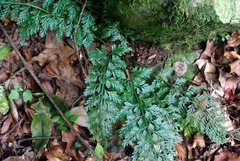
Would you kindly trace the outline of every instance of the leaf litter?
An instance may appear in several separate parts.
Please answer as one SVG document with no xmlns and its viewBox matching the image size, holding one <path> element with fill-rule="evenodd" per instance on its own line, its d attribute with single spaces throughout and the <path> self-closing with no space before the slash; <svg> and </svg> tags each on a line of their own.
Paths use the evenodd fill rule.
<svg viewBox="0 0 240 161">
<path fill-rule="evenodd" d="M 199 67 L 199 71 L 193 79 L 193 83 L 204 86 L 206 91 L 210 89 L 210 91 L 213 99 L 216 99 L 222 106 L 222 110 L 225 114 L 225 126 L 227 130 L 228 134 L 226 139 L 227 141 L 226 143 L 220 146 L 211 147 L 205 138 L 201 135 L 197 136 L 195 135 L 192 142 L 192 146 L 194 149 L 193 159 L 213 160 L 220 161 L 228 161 L 239 160 L 240 156 L 238 147 L 240 138 L 239 126 L 240 120 L 240 115 L 239 111 L 240 107 L 240 66 L 240 53 L 239 48 L 240 43 L 239 39 L 240 31 L 235 31 L 237 32 L 232 33 L 230 40 L 220 46 L 214 46 L 213 42 L 207 41 L 205 50 L 201 53 L 200 58 L 194 63 Z M 204 150 L 205 145 L 209 147 Z M 200 149 L 200 153 L 196 150 L 196 149 Z"/>
<path fill-rule="evenodd" d="M 226 123 L 225 125 L 228 130 L 228 143 L 220 146 L 210 144 L 203 135 L 197 134 L 190 138 L 185 138 L 186 143 L 176 144 L 176 148 L 179 160 L 186 160 L 190 158 L 209 160 L 213 159 L 217 161 L 234 160 L 239 160 L 238 149 L 240 142 L 240 136 L 238 128 L 240 123 L 240 72 L 240 54 L 239 50 L 240 42 L 240 32 L 236 31 L 231 35 L 231 39 L 222 46 L 216 47 L 212 42 L 207 41 L 205 50 L 200 57 L 195 63 L 198 67 L 200 71 L 193 80 L 194 83 L 204 86 L 206 90 L 211 89 L 213 98 L 219 99 L 220 103 L 224 105 L 223 110 L 226 114 Z M 68 106 L 74 105 L 82 93 L 84 86 L 84 77 L 79 66 L 77 64 L 77 58 L 74 50 L 68 43 L 63 41 L 57 42 L 55 39 L 54 33 L 50 32 L 45 41 L 36 36 L 37 39 L 31 38 L 23 47 L 19 47 L 28 62 L 31 63 L 45 87 L 49 92 L 54 94 L 63 99 Z M 37 112 L 31 108 L 31 102 L 22 102 L 18 103 L 14 102 L 16 106 L 15 112 L 20 119 L 14 119 L 15 114 L 11 111 L 4 115 L 0 116 L 1 129 L 0 139 L 2 145 L 0 149 L 1 160 L 7 160 L 11 159 L 22 160 L 29 160 L 36 156 L 32 142 L 27 140 L 32 137 L 30 129 L 32 119 L 30 114 Z M 94 160 L 93 156 L 89 155 L 86 149 L 81 145 L 74 149 L 76 138 L 71 132 L 57 131 L 55 127 L 51 127 L 52 131 L 50 136 L 60 136 L 61 138 L 51 138 L 44 148 L 45 150 L 37 155 L 38 159 L 59 160 L 68 160 L 73 157 L 76 160 Z M 10 54 L 1 62 L 0 75 L 0 83 L 5 83 L 10 80 L 21 82 L 20 85 L 25 89 L 29 89 L 34 93 L 40 92 L 33 80 L 24 69 L 22 64 L 14 51 L 10 51 Z M 137 42 L 133 48 L 136 53 L 137 61 L 151 67 L 157 62 L 166 60 L 167 54 L 159 55 L 159 51 L 164 51 L 160 48 L 143 44 Z M 79 114 L 80 118 L 75 123 L 74 128 L 83 135 L 85 139 L 89 141 L 91 145 L 95 146 L 97 145 L 91 142 L 91 137 L 85 127 L 87 126 L 87 114 L 81 104 L 77 104 L 72 110 L 73 114 Z M 110 140 L 109 149 L 103 153 L 104 157 L 109 158 L 121 159 L 126 157 L 122 150 L 118 149 L 121 141 L 118 137 L 113 136 Z M 18 35 L 11 29 L 14 41 L 18 42 Z M 88 62 L 85 57 L 85 69 L 88 74 Z M 2 137 L 1 134 L 8 132 L 14 126 L 14 130 Z M 0 38 L 0 42 L 4 44 L 4 38 Z M 14 85 L 5 89 L 9 91 Z M 13 149 L 13 144 L 17 147 Z M 23 119 L 23 122 L 17 121 Z M 15 127 L 19 122 L 19 126 Z"/>
</svg>

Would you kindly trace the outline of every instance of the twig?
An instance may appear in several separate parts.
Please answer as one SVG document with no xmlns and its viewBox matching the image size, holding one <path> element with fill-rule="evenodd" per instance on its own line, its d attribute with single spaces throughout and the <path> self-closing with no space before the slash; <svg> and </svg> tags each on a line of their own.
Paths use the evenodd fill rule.
<svg viewBox="0 0 240 161">
<path fill-rule="evenodd" d="M 13 125 L 15 126 L 8 131 L 4 133 L 0 133 L 0 137 L 4 136 L 14 131 L 17 127 L 18 126 L 22 123 L 25 117 L 21 118 L 21 120 L 19 122 L 18 121 L 16 125 Z"/>
<path fill-rule="evenodd" d="M 76 26 L 76 28 L 74 32 L 74 39 L 76 54 L 79 61 L 79 63 L 85 77 L 86 79 L 87 75 L 85 71 L 81 62 L 80 53 L 82 56 L 81 50 L 79 54 L 79 51 L 78 46 L 76 38 L 77 31 L 79 27 L 82 17 L 84 11 L 86 7 L 87 1 L 88 0 L 85 0 L 85 1 L 81 8 L 81 13 L 80 11 L 78 22 Z"/>
<path fill-rule="evenodd" d="M 37 137 L 27 138 L 19 140 L 19 143 L 26 141 L 33 140 L 37 140 L 50 139 L 61 138 L 61 136 L 50 136 L 48 137 Z"/>
<path fill-rule="evenodd" d="M 44 92 L 51 103 L 57 111 L 61 117 L 64 121 L 77 137 L 80 142 L 88 149 L 89 149 L 90 152 L 95 156 L 97 160 L 101 160 L 99 156 L 95 153 L 88 143 L 82 138 L 74 128 L 72 125 L 66 118 L 58 106 L 52 98 L 49 93 L 45 90 L 40 81 L 33 71 L 31 65 L 27 63 L 19 51 L 16 46 L 13 42 L 9 36 L 6 32 L 2 24 L 0 24 L 0 28 L 3 32 L 9 42 L 19 57 L 25 67 L 31 75 L 35 81 L 41 89 Z"/>
</svg>

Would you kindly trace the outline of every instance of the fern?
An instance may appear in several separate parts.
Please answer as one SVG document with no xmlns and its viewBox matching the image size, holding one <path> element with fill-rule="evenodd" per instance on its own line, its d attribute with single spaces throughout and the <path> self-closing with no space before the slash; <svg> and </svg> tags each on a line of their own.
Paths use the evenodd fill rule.
<svg viewBox="0 0 240 161">
<path fill-rule="evenodd" d="M 90 84 L 85 91 L 85 96 L 91 96 L 86 103 L 86 107 L 89 113 L 89 118 L 90 126 L 89 128 L 93 135 L 93 138 L 104 144 L 108 138 L 111 134 L 113 124 L 116 122 L 119 110 L 118 108 L 122 103 L 121 95 L 124 90 L 124 84 L 126 81 L 126 77 L 125 73 L 126 65 L 121 59 L 122 55 L 131 50 L 127 45 L 126 40 L 122 40 L 120 44 L 116 45 L 112 45 L 111 52 L 106 52 L 106 46 L 104 45 L 99 49 L 97 49 L 89 53 L 89 59 L 92 63 L 91 74 L 85 81 Z M 115 34 L 122 38 L 119 32 Z M 112 36 L 112 34 L 106 33 L 107 36 Z M 110 30 L 105 30 L 105 32 L 113 32 Z"/>
<path fill-rule="evenodd" d="M 112 134 L 113 125 L 119 120 L 125 120 L 125 122 L 118 132 L 123 140 L 123 145 L 133 144 L 135 148 L 133 156 L 133 160 L 173 160 L 175 154 L 174 145 L 182 139 L 179 133 L 183 130 L 185 135 L 191 135 L 197 132 L 205 134 L 212 140 L 220 144 L 224 141 L 226 132 L 222 124 L 223 116 L 217 103 L 211 99 L 209 95 L 202 94 L 202 88 L 196 86 L 188 85 L 187 80 L 180 78 L 174 79 L 172 69 L 163 70 L 156 74 L 150 69 L 137 67 L 129 71 L 128 75 L 124 72 L 128 69 L 126 64 L 123 60 L 124 55 L 131 50 L 125 36 L 121 33 L 120 24 L 108 20 L 104 21 L 100 24 L 96 24 L 96 20 L 92 13 L 91 2 L 87 4 L 89 8 L 83 12 L 82 20 L 78 29 L 77 27 L 76 37 L 78 45 L 82 45 L 90 49 L 95 39 L 100 39 L 103 45 L 95 50 L 90 50 L 88 57 L 92 64 L 90 71 L 91 73 L 85 81 L 89 84 L 83 95 L 87 96 L 86 108 L 88 112 L 89 120 L 89 129 L 93 136 L 93 139 L 105 145 L 108 139 Z M 54 30 L 59 40 L 64 33 L 68 37 L 73 38 L 73 34 L 76 29 L 80 8 L 75 1 L 55 0 L 37 0 L 18 2 L 14 0 L 10 0 L 6 2 L 0 2 L 0 14 L 2 19 L 10 15 L 11 20 L 16 20 L 19 26 L 18 30 L 20 34 L 22 44 L 27 37 L 37 33 L 41 36 L 45 36 L 48 30 Z M 110 41 L 109 45 L 105 44 L 104 41 Z"/>
<path fill-rule="evenodd" d="M 69 37 L 73 38 L 73 34 L 77 23 L 80 11 L 80 6 L 79 8 L 75 1 L 67 1 L 63 0 L 53 1 L 47 0 L 41 1 L 19 2 L 15 2 L 14 0 L 10 0 L 6 2 L 0 2 L 0 6 L 1 10 L 0 11 L 1 19 L 6 18 L 10 13 L 11 20 L 15 20 L 17 17 L 17 23 L 19 27 L 18 30 L 20 36 L 21 44 L 23 44 L 26 38 L 37 33 L 39 33 L 41 37 L 45 36 L 48 30 L 56 31 L 56 36 L 58 40 L 62 37 L 63 33 L 64 34 Z M 86 11 L 83 15 L 80 27 L 78 29 L 77 34 L 77 38 L 79 45 L 83 45 L 89 48 L 91 44 L 96 37 L 95 36 L 94 31 L 96 31 L 95 19 L 90 12 Z"/>
<path fill-rule="evenodd" d="M 179 133 L 178 126 L 174 126 L 175 117 L 171 117 L 171 119 L 166 119 L 173 114 L 174 108 L 162 108 L 160 104 L 158 104 L 162 102 L 152 96 L 152 94 L 157 92 L 156 85 L 158 84 L 155 82 L 152 84 L 148 84 L 147 81 L 151 74 L 151 70 L 144 68 L 137 69 L 135 68 L 131 74 L 132 78 L 129 81 L 127 85 L 127 97 L 125 97 L 125 104 L 122 109 L 120 113 L 120 118 L 126 118 L 126 122 L 120 130 L 120 136 L 124 139 L 123 144 L 127 145 L 132 142 L 136 144 L 135 151 L 134 150 L 133 160 L 150 160 L 154 159 L 159 160 L 169 160 L 175 154 L 174 149 L 175 143 L 181 140 Z M 157 93 L 160 95 L 166 93 L 165 92 L 161 93 Z"/>
</svg>

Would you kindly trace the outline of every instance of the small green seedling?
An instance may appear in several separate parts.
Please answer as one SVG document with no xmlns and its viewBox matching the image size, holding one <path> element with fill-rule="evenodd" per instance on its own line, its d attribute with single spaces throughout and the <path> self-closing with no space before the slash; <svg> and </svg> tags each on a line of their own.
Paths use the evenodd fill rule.
<svg viewBox="0 0 240 161">
<path fill-rule="evenodd" d="M 58 124 L 57 129 L 61 131 L 68 131 L 67 125 L 66 124 L 62 118 L 58 115 L 54 117 L 53 116 L 52 121 L 53 123 L 57 123 Z M 73 123 L 78 119 L 79 115 L 75 114 L 71 114 L 69 110 L 68 112 L 65 112 L 64 115 L 67 119 L 69 122 Z"/>
<path fill-rule="evenodd" d="M 32 99 L 33 95 L 32 97 L 32 93 L 31 90 L 22 90 L 24 89 L 20 86 L 15 86 L 14 89 L 12 89 L 8 97 L 10 99 L 14 99 L 16 100 L 20 98 L 20 94 L 22 94 L 23 101 L 26 102 Z"/>
</svg>

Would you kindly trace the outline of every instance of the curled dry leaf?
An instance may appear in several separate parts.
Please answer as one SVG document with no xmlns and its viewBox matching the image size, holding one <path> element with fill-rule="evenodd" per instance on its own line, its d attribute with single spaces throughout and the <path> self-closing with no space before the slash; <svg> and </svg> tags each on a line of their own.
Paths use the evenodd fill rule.
<svg viewBox="0 0 240 161">
<path fill-rule="evenodd" d="M 41 67 L 42 66 L 46 65 L 45 66 L 43 70 L 44 73 L 48 76 L 52 78 L 56 78 L 60 80 L 62 80 L 68 83 L 71 83 L 81 88 L 84 87 L 84 83 L 78 78 L 76 73 L 77 73 L 71 65 L 75 61 L 77 60 L 76 53 L 75 55 L 75 50 L 69 46 L 64 45 L 63 42 L 57 42 L 55 37 L 56 36 L 51 33 L 46 39 L 46 44 L 44 45 L 48 48 L 45 50 L 37 56 L 33 57 L 32 60 L 33 62 L 37 61 Z"/>
<path fill-rule="evenodd" d="M 228 79 L 225 84 L 224 91 L 225 92 L 224 97 L 227 101 L 231 102 L 233 101 L 235 96 L 235 92 L 238 86 L 239 81 L 240 83 L 240 78 L 236 77 L 232 77 Z"/>
<path fill-rule="evenodd" d="M 194 83 L 195 84 L 201 85 L 199 84 L 205 81 L 205 80 L 201 72 L 198 72 L 193 79 Z"/>
<path fill-rule="evenodd" d="M 47 49 L 45 50 L 39 54 L 39 55 L 32 58 L 32 62 L 38 62 L 40 66 L 42 66 L 47 63 L 51 61 L 57 60 L 58 59 L 58 55 L 56 53 L 56 49 Z"/>
<path fill-rule="evenodd" d="M 209 61 L 206 61 L 206 67 L 205 65 L 204 73 L 216 73 L 216 66 Z"/>
<path fill-rule="evenodd" d="M 196 148 L 197 146 L 201 147 L 205 147 L 206 146 L 204 138 L 204 136 L 198 133 L 197 132 L 194 136 L 193 143 L 193 148 Z"/>
<path fill-rule="evenodd" d="M 213 42 L 212 42 L 208 40 L 206 44 L 206 47 L 203 53 L 201 54 L 200 58 L 205 59 L 207 59 L 211 57 L 214 51 L 214 46 Z"/>
<path fill-rule="evenodd" d="M 229 78 L 233 76 L 227 72 L 225 72 L 225 71 L 220 69 L 219 72 L 219 76 L 218 81 L 219 81 L 222 88 L 226 87 L 225 86 L 225 84 L 228 78 L 229 80 Z"/>
<path fill-rule="evenodd" d="M 240 55 L 239 55 L 234 51 L 228 51 L 224 53 L 224 56 L 228 59 L 240 59 Z"/>
<path fill-rule="evenodd" d="M 198 69 L 202 69 L 202 67 L 206 64 L 208 60 L 206 59 L 201 59 L 201 58 L 197 60 L 194 64 L 198 66 Z"/>
<path fill-rule="evenodd" d="M 64 152 L 63 146 L 56 140 L 58 139 L 54 139 L 54 140 L 49 142 L 48 149 L 48 151 L 45 151 L 42 155 L 46 157 L 47 157 L 48 160 L 51 161 L 70 160 L 70 156 L 65 153 Z"/>
<path fill-rule="evenodd" d="M 56 80 L 56 84 L 58 87 L 55 93 L 55 95 L 64 100 L 64 101 L 68 106 L 72 106 L 75 101 L 76 101 L 79 96 L 79 88 L 74 85 L 70 83 L 66 83 L 65 81 L 61 80 Z M 72 94 L 69 94 L 70 93 Z"/>
<path fill-rule="evenodd" d="M 237 60 L 235 61 L 230 64 L 229 65 L 230 69 L 230 73 L 234 73 L 238 76 L 240 76 L 240 60 Z"/>
<path fill-rule="evenodd" d="M 175 148 L 177 152 L 178 158 L 179 161 L 186 161 L 187 159 L 186 155 L 187 157 L 187 150 L 185 146 L 184 148 L 184 145 L 180 143 L 176 143 L 178 144 L 175 144 Z"/>
<path fill-rule="evenodd" d="M 230 47 L 235 47 L 239 45 L 240 45 L 240 38 L 239 31 L 236 31 L 232 33 L 231 38 L 227 43 L 227 46 Z"/>
</svg>

